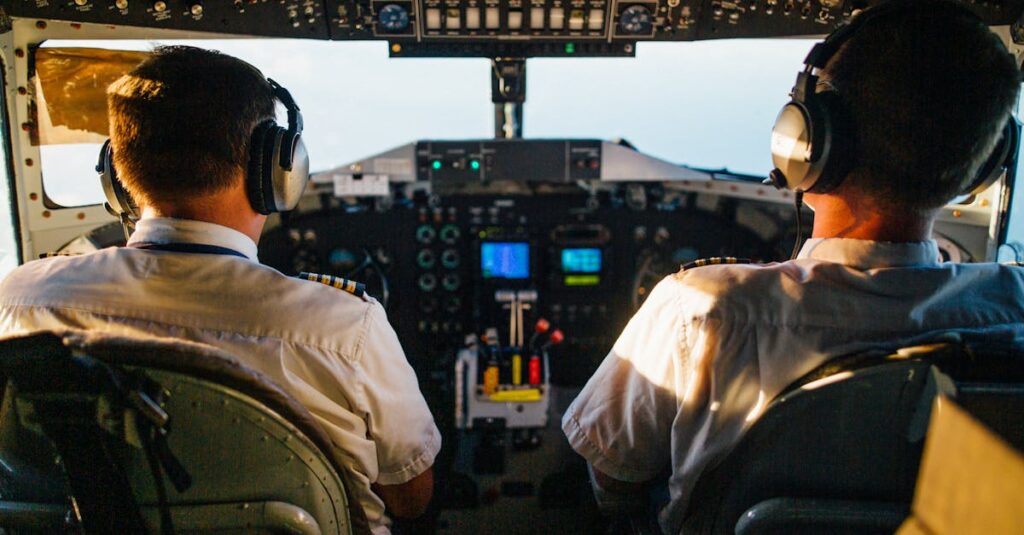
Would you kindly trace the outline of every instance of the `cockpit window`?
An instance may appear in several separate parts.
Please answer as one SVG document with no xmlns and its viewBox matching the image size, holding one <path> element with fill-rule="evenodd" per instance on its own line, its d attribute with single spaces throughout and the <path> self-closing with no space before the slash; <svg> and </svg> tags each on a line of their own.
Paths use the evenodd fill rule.
<svg viewBox="0 0 1024 535">
<path fill-rule="evenodd" d="M 623 138 L 646 152 L 681 164 L 759 175 L 766 175 L 770 161 L 767 144 L 769 130 L 812 41 L 798 39 L 719 41 L 695 43 L 642 43 L 635 58 L 555 59 L 530 59 L 524 133 L 528 137 Z M 336 167 L 414 140 L 492 137 L 494 132 L 488 59 L 390 59 L 384 42 L 329 42 L 263 39 L 259 40 L 149 41 L 48 41 L 44 47 L 85 47 L 118 50 L 147 50 L 158 44 L 187 44 L 215 49 L 247 60 L 292 91 L 304 112 L 306 141 L 314 171 Z M 99 146 L 94 140 L 72 144 L 46 144 L 41 147 L 42 173 L 48 199 L 59 206 L 77 206 L 102 202 L 103 195 L 93 170 Z"/>
<path fill-rule="evenodd" d="M 997 260 L 1001 262 L 1024 262 L 1024 186 L 1024 155 L 1020 151 L 1017 156 L 1017 166 L 1015 176 L 1015 185 L 1013 189 L 1012 197 L 1009 201 L 1009 212 L 1004 230 L 1005 235 L 996 237 L 1001 245 L 997 252 Z M 1024 117 L 1024 99 L 1020 99 L 1016 113 L 1018 119 Z"/>
<path fill-rule="evenodd" d="M 773 40 L 756 39 L 671 43 L 640 43 L 636 58 L 592 59 L 533 59 L 528 64 L 528 92 L 524 121 L 525 137 L 595 137 L 605 139 L 623 138 L 646 153 L 689 166 L 711 169 L 727 168 L 733 172 L 764 176 L 770 171 L 769 135 L 779 109 L 785 104 L 797 72 L 814 41 L 805 39 Z"/>
<path fill-rule="evenodd" d="M 300 40 L 262 40 L 143 41 L 47 41 L 43 47 L 85 47 L 124 50 L 149 50 L 160 44 L 184 44 L 214 49 L 246 60 L 289 89 L 303 110 L 305 126 L 304 137 L 311 156 L 311 170 L 328 169 L 419 138 L 447 138 L 488 137 L 493 135 L 493 113 L 490 98 L 489 62 L 483 59 L 389 59 L 385 42 L 332 43 Z M 41 145 L 42 172 L 45 190 L 50 201 L 61 206 L 77 206 L 102 202 L 103 195 L 94 171 L 99 147 L 96 143 Z"/>
<path fill-rule="evenodd" d="M 12 178 L 9 173 L 10 165 L 7 142 L 1 138 L 6 137 L 0 134 L 0 184 L 4 184 L 0 189 L 0 279 L 20 264 L 17 237 L 15 226 L 15 217 L 11 195 L 13 188 L 8 187 Z M 4 80 L 0 76 L 0 132 L 9 132 L 8 125 L 7 103 L 5 99 L 6 91 L 4 87 Z M 4 66 L 0 61 L 0 67 Z"/>
</svg>

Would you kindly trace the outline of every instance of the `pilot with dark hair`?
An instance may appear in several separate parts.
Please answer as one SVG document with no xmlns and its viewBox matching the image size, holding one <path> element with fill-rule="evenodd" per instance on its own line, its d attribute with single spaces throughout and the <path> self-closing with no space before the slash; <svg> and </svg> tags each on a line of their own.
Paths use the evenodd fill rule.
<svg viewBox="0 0 1024 535">
<path fill-rule="evenodd" d="M 627 326 L 610 353 L 565 414 L 561 425 L 573 448 L 590 463 L 598 499 L 610 504 L 667 478 L 670 500 L 658 517 L 664 533 L 679 533 L 688 505 L 694 485 L 701 473 L 724 457 L 772 400 L 793 382 L 830 359 L 879 345 L 901 344 L 951 331 L 1009 341 L 1019 346 L 1024 340 L 1024 270 L 995 264 L 943 264 L 931 230 L 941 208 L 973 181 L 996 147 L 1017 102 L 1021 81 L 1019 66 L 996 35 L 966 7 L 938 0 L 898 0 L 883 13 L 866 18 L 823 66 L 818 92 L 826 91 L 848 121 L 846 144 L 832 156 L 849 161 L 818 180 L 833 182 L 828 188 L 809 189 L 804 198 L 815 212 L 813 234 L 793 261 L 763 265 L 707 265 L 672 274 L 659 283 Z M 799 139 L 778 139 L 773 152 Z"/>
<path fill-rule="evenodd" d="M 258 262 L 256 245 L 266 220 L 266 202 L 277 202 L 253 183 L 254 166 L 275 164 L 271 158 L 254 162 L 251 156 L 265 141 L 266 126 L 275 118 L 275 96 L 280 100 L 280 91 L 253 66 L 230 56 L 193 47 L 163 47 L 108 88 L 112 164 L 121 183 L 142 214 L 126 247 L 106 249 L 79 257 L 58 257 L 30 262 L 16 269 L 0 285 L 0 334 L 71 328 L 133 336 L 161 336 L 200 342 L 225 350 L 253 369 L 263 373 L 302 403 L 330 436 L 350 470 L 356 496 L 374 533 L 389 533 L 388 514 L 412 518 L 422 513 L 432 495 L 432 466 L 442 441 L 412 370 L 380 304 L 369 296 L 287 276 Z"/>
</svg>

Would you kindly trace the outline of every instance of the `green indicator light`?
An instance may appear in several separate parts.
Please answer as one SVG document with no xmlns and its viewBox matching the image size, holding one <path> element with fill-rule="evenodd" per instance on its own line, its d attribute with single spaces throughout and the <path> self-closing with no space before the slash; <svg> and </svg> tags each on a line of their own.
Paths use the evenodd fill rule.
<svg viewBox="0 0 1024 535">
<path fill-rule="evenodd" d="M 472 170 L 479 170 L 481 165 L 479 161 L 477 160 L 471 160 L 470 162 L 470 166 Z"/>
<path fill-rule="evenodd" d="M 575 287 L 584 286 L 595 286 L 600 284 L 600 275 L 566 275 L 563 280 L 565 286 Z"/>
<path fill-rule="evenodd" d="M 575 44 L 570 42 L 565 44 L 565 53 L 570 54 L 574 54 L 575 52 Z"/>
<path fill-rule="evenodd" d="M 440 170 L 442 167 L 442 162 L 439 160 L 435 160 L 432 162 L 432 166 L 434 170 Z"/>
</svg>

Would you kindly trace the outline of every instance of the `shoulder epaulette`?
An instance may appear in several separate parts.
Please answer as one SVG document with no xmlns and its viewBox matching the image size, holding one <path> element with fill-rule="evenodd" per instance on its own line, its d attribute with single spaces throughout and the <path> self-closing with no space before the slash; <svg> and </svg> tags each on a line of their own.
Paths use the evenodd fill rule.
<svg viewBox="0 0 1024 535">
<path fill-rule="evenodd" d="M 298 276 L 298 278 L 324 284 L 344 291 L 362 299 L 366 301 L 366 294 L 365 285 L 361 283 L 340 277 L 328 275 L 305 272 L 301 272 Z"/>
<path fill-rule="evenodd" d="M 49 252 L 38 255 L 40 259 L 59 257 L 82 256 L 84 253 L 66 252 Z"/>
<path fill-rule="evenodd" d="M 753 262 L 749 259 L 732 257 L 710 257 L 708 258 L 695 260 L 681 266 L 681 271 L 684 271 L 695 268 L 712 265 L 737 264 L 749 264 Z"/>
</svg>

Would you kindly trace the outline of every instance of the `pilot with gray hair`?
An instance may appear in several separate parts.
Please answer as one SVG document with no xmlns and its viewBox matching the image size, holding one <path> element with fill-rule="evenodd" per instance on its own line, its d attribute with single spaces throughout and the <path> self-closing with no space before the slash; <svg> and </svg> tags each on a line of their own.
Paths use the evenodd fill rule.
<svg viewBox="0 0 1024 535">
<path fill-rule="evenodd" d="M 268 214 L 295 208 L 308 179 L 308 159 L 301 139 L 302 117 L 289 93 L 248 64 L 230 56 L 193 47 L 158 47 L 149 58 L 107 88 L 111 139 L 104 145 L 100 166 L 109 203 L 134 230 L 126 247 L 105 249 L 83 256 L 46 258 L 19 266 L 0 285 L 0 335 L 72 328 L 129 336 L 160 336 L 208 344 L 234 355 L 240 362 L 270 378 L 308 409 L 338 448 L 373 534 L 389 533 L 389 516 L 415 517 L 423 513 L 433 492 L 432 466 L 442 441 L 409 363 L 381 305 L 355 283 L 310 274 L 307 281 L 287 276 L 258 262 L 257 245 Z M 288 126 L 279 126 L 275 120 L 275 100 L 288 110 Z"/>
</svg>

